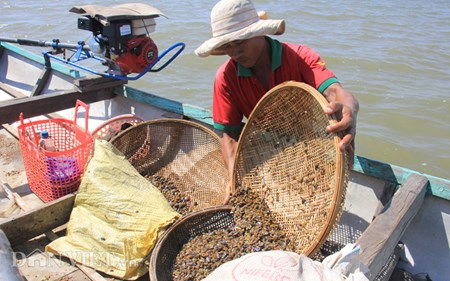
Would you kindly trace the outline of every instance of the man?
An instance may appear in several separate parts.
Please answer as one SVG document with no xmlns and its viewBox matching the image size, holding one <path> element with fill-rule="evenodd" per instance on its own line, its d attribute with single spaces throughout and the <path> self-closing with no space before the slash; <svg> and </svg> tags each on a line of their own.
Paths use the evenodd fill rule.
<svg viewBox="0 0 450 281">
<path fill-rule="evenodd" d="M 325 128 L 329 132 L 337 132 L 341 131 L 345 134 L 339 145 L 340 149 L 349 151 L 350 165 L 353 165 L 354 147 L 354 139 L 356 132 L 356 121 L 359 105 L 355 97 L 343 88 L 333 73 L 325 67 L 325 63 L 316 52 L 306 46 L 297 44 L 282 43 L 266 35 L 280 35 L 284 33 L 285 27 L 285 20 L 266 20 L 263 13 L 260 18 L 251 0 L 221 0 L 213 8 L 211 12 L 211 22 L 213 37 L 205 42 L 194 51 L 200 58 L 212 55 L 227 55 L 231 58 L 218 69 L 214 82 L 213 111 L 214 128 L 222 133 L 221 144 L 224 161 L 228 171 L 229 179 L 232 179 L 232 171 L 238 138 L 243 127 L 242 122 L 243 117 L 248 117 L 257 103 L 265 93 L 275 86 L 283 82 L 292 80 L 306 83 L 312 86 L 325 96 L 330 105 L 324 110 L 326 114 L 336 114 L 340 122 Z M 231 181 L 226 192 L 225 204 L 229 202 Z"/>
</svg>

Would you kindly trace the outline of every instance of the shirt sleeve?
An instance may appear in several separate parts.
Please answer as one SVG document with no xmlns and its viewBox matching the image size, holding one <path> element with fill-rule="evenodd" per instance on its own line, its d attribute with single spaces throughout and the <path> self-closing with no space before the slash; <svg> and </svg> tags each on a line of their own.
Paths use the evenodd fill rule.
<svg viewBox="0 0 450 281">
<path fill-rule="evenodd" d="M 325 61 L 321 58 L 319 54 L 312 49 L 304 45 L 300 45 L 300 46 L 297 52 L 302 59 L 306 65 L 307 70 L 303 71 L 303 77 L 305 82 L 313 86 L 317 89 L 322 93 L 330 85 L 339 81 L 337 79 L 334 73 L 326 67 Z"/>
<path fill-rule="evenodd" d="M 217 72 L 214 82 L 213 105 L 213 114 L 214 128 L 219 130 L 228 131 L 226 130 L 234 131 L 238 131 L 242 129 L 242 123 L 243 115 L 235 101 L 231 93 L 232 92 L 226 81 L 226 75 L 225 68 L 223 65 Z"/>
</svg>

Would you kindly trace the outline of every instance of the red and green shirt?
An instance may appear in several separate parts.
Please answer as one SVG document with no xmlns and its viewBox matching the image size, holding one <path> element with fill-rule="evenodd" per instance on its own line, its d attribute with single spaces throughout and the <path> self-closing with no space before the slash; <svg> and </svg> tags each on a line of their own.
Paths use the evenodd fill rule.
<svg viewBox="0 0 450 281">
<path fill-rule="evenodd" d="M 252 73 L 250 69 L 246 68 L 230 59 L 218 69 L 214 82 L 213 111 L 214 128 L 219 130 L 234 131 L 240 131 L 243 125 L 242 122 L 244 117 L 248 118 L 253 109 L 266 92 L 263 86 Z M 272 71 L 270 77 L 269 88 L 272 88 L 281 83 L 292 80 L 306 83 L 317 89 L 321 94 L 329 86 L 338 81 L 334 74 L 325 67 L 325 63 L 316 52 L 306 46 L 297 44 L 283 43 L 269 37 L 265 38 L 270 42 L 272 51 Z"/>
</svg>

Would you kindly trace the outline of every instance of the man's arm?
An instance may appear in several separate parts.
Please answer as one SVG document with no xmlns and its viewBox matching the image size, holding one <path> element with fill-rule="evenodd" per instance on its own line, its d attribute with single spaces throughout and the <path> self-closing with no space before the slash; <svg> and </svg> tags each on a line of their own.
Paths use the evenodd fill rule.
<svg viewBox="0 0 450 281">
<path fill-rule="evenodd" d="M 238 142 L 239 134 L 238 132 L 223 132 L 220 140 L 223 159 L 228 172 L 228 177 L 229 181 L 226 187 L 225 193 L 224 204 L 228 204 L 231 196 L 231 189 L 233 170 L 234 160 Z"/>
<path fill-rule="evenodd" d="M 335 114 L 338 119 L 337 123 L 329 126 L 325 129 L 329 132 L 343 132 L 343 136 L 341 142 L 339 143 L 339 147 L 342 151 L 347 150 L 349 154 L 349 164 L 352 168 L 354 159 L 354 142 L 356 131 L 357 116 L 359 109 L 359 103 L 355 97 L 338 83 L 334 83 L 327 88 L 323 93 L 329 104 L 325 111 L 326 114 Z"/>
</svg>

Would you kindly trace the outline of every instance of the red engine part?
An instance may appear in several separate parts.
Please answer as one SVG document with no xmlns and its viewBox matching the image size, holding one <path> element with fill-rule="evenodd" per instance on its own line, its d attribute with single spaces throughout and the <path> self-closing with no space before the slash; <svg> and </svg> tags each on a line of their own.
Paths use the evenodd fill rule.
<svg viewBox="0 0 450 281">
<path fill-rule="evenodd" d="M 156 45 L 152 39 L 146 36 L 138 36 L 140 37 L 131 38 L 127 43 L 127 52 L 121 55 L 117 58 L 116 62 L 119 66 L 125 75 L 132 73 L 140 73 L 144 71 L 147 67 L 157 59 L 158 55 L 158 50 Z"/>
</svg>

